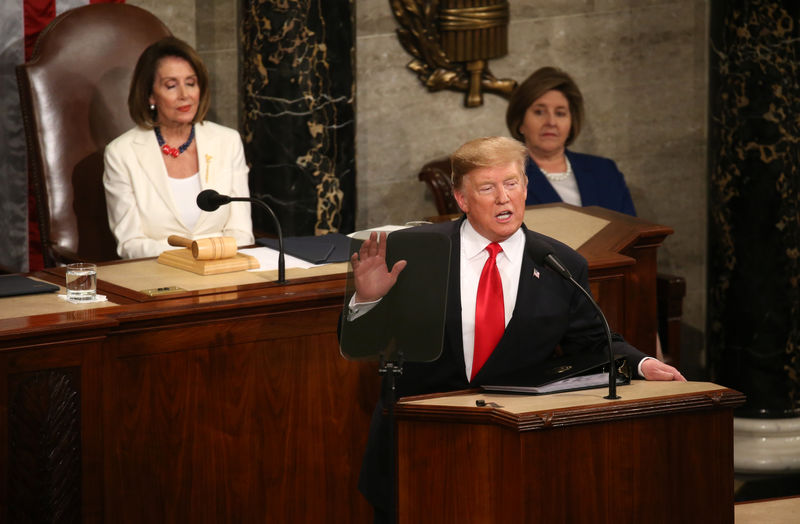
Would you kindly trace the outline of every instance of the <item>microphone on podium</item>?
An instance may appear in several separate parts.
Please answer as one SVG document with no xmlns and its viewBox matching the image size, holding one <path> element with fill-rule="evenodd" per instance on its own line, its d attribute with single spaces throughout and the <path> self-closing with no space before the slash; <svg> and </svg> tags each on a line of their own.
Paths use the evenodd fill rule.
<svg viewBox="0 0 800 524">
<path fill-rule="evenodd" d="M 610 399 L 617 399 L 621 398 L 616 394 L 616 366 L 612 348 L 612 343 L 609 325 L 602 311 L 589 292 L 574 279 L 568 270 L 553 253 L 553 249 L 550 245 L 543 241 L 538 242 L 530 240 L 527 244 L 527 251 L 537 263 L 546 265 L 572 284 L 586 297 L 598 314 L 602 322 L 606 336 L 609 362 L 609 386 L 608 395 L 603 398 Z"/>
<path fill-rule="evenodd" d="M 277 234 L 279 251 L 278 260 L 278 278 L 277 283 L 284 284 L 288 281 L 285 278 L 285 261 L 282 231 L 277 217 L 274 212 L 267 204 L 260 200 L 250 197 L 233 197 L 219 194 L 216 190 L 208 189 L 199 193 L 196 200 L 198 206 L 202 211 L 212 212 L 216 210 L 222 205 L 235 201 L 246 201 L 257 204 L 266 210 L 272 217 Z"/>
</svg>

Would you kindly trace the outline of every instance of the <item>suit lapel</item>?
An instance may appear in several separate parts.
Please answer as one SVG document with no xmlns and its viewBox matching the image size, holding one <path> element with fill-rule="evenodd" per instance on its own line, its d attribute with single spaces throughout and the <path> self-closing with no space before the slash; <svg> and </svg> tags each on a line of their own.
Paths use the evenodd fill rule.
<svg viewBox="0 0 800 524">
<path fill-rule="evenodd" d="M 195 127 L 196 144 L 198 156 L 198 162 L 201 185 L 203 190 L 216 187 L 220 174 L 219 171 L 220 160 L 217 144 L 213 139 L 213 134 L 207 126 L 203 124 L 197 124 Z"/>
<path fill-rule="evenodd" d="M 448 290 L 447 307 L 445 326 L 446 330 L 446 337 L 451 343 L 446 346 L 447 350 L 452 352 L 452 356 L 463 375 L 465 368 L 463 346 L 460 290 L 460 228 L 464 218 L 458 221 L 454 222 L 450 233 L 451 249 L 449 286 Z"/>
<path fill-rule="evenodd" d="M 153 131 L 137 128 L 136 134 L 133 140 L 132 148 L 143 173 L 150 181 L 161 202 L 157 204 L 144 203 L 150 205 L 165 205 L 173 216 L 182 223 L 169 186 L 167 171 Z"/>
<path fill-rule="evenodd" d="M 215 189 L 219 190 L 218 184 L 221 174 L 219 168 L 221 160 L 216 142 L 213 138 L 213 133 L 210 128 L 201 123 L 195 125 L 195 132 L 201 190 L 211 189 Z M 212 214 L 202 211 L 195 227 L 198 230 L 202 229 L 204 223 Z"/>
<path fill-rule="evenodd" d="M 594 175 L 591 163 L 584 161 L 583 155 L 577 155 L 567 150 L 565 153 L 572 167 L 581 199 L 582 206 L 588 206 L 596 204 L 597 195 L 603 191 L 603 188 L 597 187 L 598 177 Z"/>
<path fill-rule="evenodd" d="M 525 248 L 523 256 L 516 300 L 513 314 L 500 341 L 496 347 L 474 379 L 474 384 L 480 384 L 484 377 L 491 377 L 499 371 L 509 371 L 508 357 L 513 358 L 520 348 L 518 346 L 521 342 L 515 334 L 526 328 L 525 324 L 532 314 L 536 314 L 540 302 L 536 299 L 541 296 L 543 267 L 535 264 Z M 529 232 L 523 223 L 522 229 L 525 234 L 526 247 L 528 240 Z"/>
<path fill-rule="evenodd" d="M 548 180 L 532 159 L 529 156 L 526 161 L 526 174 L 528 178 L 528 195 L 526 199 L 526 204 L 538 204 L 556 202 L 562 202 L 560 197 Z"/>
</svg>

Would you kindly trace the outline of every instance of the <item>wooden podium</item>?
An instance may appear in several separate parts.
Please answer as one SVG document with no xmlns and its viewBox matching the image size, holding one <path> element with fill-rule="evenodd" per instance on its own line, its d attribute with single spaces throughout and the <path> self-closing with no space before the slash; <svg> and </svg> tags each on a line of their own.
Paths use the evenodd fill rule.
<svg viewBox="0 0 800 524">
<path fill-rule="evenodd" d="M 515 522 L 536 523 L 670 523 L 681 522 L 730 523 L 734 520 L 732 409 L 745 401 L 741 393 L 709 383 L 665 383 L 636 381 L 617 390 L 622 400 L 604 400 L 605 388 L 543 396 L 485 394 L 472 392 L 402 399 L 396 407 L 397 429 L 398 524 Z M 476 407 L 476 399 L 485 401 L 485 407 Z"/>
</svg>

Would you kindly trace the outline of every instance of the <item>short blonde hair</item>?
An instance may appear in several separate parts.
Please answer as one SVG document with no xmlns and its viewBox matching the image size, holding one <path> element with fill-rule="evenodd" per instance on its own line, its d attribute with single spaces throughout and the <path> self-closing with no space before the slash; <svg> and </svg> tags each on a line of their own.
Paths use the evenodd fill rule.
<svg viewBox="0 0 800 524">
<path fill-rule="evenodd" d="M 471 140 L 458 148 L 450 157 L 451 165 L 451 180 L 454 188 L 460 189 L 463 182 L 463 177 L 475 169 L 502 165 L 512 163 L 517 164 L 521 178 L 525 179 L 525 164 L 527 156 L 527 149 L 523 144 L 516 140 L 507 137 L 491 136 Z"/>
</svg>

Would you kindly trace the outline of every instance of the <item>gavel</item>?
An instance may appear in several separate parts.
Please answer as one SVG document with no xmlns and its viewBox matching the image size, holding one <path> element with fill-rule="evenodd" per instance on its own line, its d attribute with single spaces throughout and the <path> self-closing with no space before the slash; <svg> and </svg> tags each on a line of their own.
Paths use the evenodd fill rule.
<svg viewBox="0 0 800 524">
<path fill-rule="evenodd" d="M 170 235 L 168 238 L 169 245 L 173 246 L 190 248 L 194 259 L 199 260 L 213 260 L 230 258 L 236 255 L 237 251 L 236 240 L 232 237 L 214 237 L 199 239 L 194 241 L 177 235 Z"/>
</svg>

